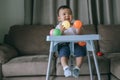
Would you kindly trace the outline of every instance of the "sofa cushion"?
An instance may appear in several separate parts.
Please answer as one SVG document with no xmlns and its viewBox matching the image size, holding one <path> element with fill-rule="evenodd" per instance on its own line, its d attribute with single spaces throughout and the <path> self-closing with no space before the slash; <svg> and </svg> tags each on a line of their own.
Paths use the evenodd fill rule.
<svg viewBox="0 0 120 80">
<path fill-rule="evenodd" d="M 18 54 L 16 50 L 12 47 L 6 44 L 1 44 L 0 47 L 0 63 L 2 63 L 2 64 L 7 62 L 8 61 L 12 58 L 16 57 Z"/>
<path fill-rule="evenodd" d="M 112 58 L 111 59 L 111 71 L 112 75 L 113 75 L 120 79 L 120 55 L 117 56 Z"/>
<path fill-rule="evenodd" d="M 96 34 L 97 33 L 96 30 L 96 26 L 94 25 L 83 25 L 82 30 L 81 28 L 81 33 L 84 34 Z"/>
<path fill-rule="evenodd" d="M 120 32 L 120 25 L 99 25 L 98 28 L 98 32 L 101 37 L 101 40 L 99 41 L 100 51 L 104 53 L 115 53 L 120 52 L 120 34 L 119 36 Z"/>
<path fill-rule="evenodd" d="M 48 59 L 48 55 L 36 55 L 34 56 L 23 56 L 14 58 L 7 63 L 3 64 L 2 67 L 3 76 L 5 77 L 10 76 L 15 76 L 13 77 L 18 76 L 32 76 L 39 75 L 43 75 L 45 76 L 47 71 Z M 54 64 L 55 66 L 55 61 L 53 57 L 51 65 L 51 70 L 50 68 L 51 72 L 51 75 L 55 74 L 55 68 Z"/>
<path fill-rule="evenodd" d="M 31 76 L 27 77 L 6 77 L 1 80 L 46 80 L 46 76 Z M 54 77 L 52 76 L 51 75 L 50 80 L 54 80 Z"/>
<path fill-rule="evenodd" d="M 88 75 L 83 75 L 79 77 L 78 78 L 70 77 L 67 78 L 63 76 L 58 76 L 53 80 L 90 80 L 90 76 Z M 101 80 L 109 80 L 109 79 L 107 75 L 101 75 Z M 98 80 L 97 76 L 94 75 L 93 78 L 93 80 Z"/>
<path fill-rule="evenodd" d="M 50 26 L 52 25 L 46 25 L 42 26 L 38 25 L 14 25 L 16 26 L 12 26 L 9 31 L 7 38 L 8 39 L 5 39 L 7 43 L 13 46 L 19 51 L 20 55 L 25 55 L 40 54 L 48 54 L 49 48 L 49 42 L 46 41 L 46 36 L 49 35 L 49 32 L 52 27 Z"/>
<path fill-rule="evenodd" d="M 83 25 L 81 32 L 82 35 L 89 34 L 97 34 L 96 27 L 95 25 Z M 96 52 L 99 51 L 98 46 L 98 41 L 94 41 L 95 47 L 96 51 L 95 49 Z"/>
<path fill-rule="evenodd" d="M 109 73 L 109 61 L 108 60 L 101 57 L 97 57 L 98 58 L 98 65 L 99 65 L 100 72 L 101 74 L 108 74 Z M 89 75 L 91 73 L 89 72 L 88 60 L 87 57 L 85 57 L 82 66 L 81 66 L 80 75 Z M 64 76 L 63 68 L 62 67 L 60 62 L 60 59 L 58 57 L 57 64 L 56 64 L 56 74 L 57 76 Z M 95 65 L 94 64 L 93 58 L 91 57 L 91 64 L 92 64 L 92 67 L 91 67 L 93 72 L 93 74 L 96 74 L 96 69 L 95 69 Z M 75 63 L 74 61 L 73 63 Z M 75 61 L 75 60 L 74 60 Z M 70 63 L 69 63 L 70 64 Z M 75 64 L 74 65 L 75 65 Z"/>
</svg>

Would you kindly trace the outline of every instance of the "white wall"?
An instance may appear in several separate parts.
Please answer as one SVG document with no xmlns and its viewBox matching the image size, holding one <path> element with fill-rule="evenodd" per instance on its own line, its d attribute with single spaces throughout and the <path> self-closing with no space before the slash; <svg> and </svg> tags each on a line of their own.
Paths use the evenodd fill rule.
<svg viewBox="0 0 120 80">
<path fill-rule="evenodd" d="M 4 42 L 3 41 L 4 36 L 8 31 L 10 26 L 17 24 L 24 24 L 24 0 L 0 0 L 0 43 Z"/>
</svg>

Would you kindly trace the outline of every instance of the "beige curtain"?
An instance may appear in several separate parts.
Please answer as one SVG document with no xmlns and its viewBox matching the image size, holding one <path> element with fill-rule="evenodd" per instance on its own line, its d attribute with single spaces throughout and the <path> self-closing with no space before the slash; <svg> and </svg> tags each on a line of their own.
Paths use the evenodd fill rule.
<svg viewBox="0 0 120 80">
<path fill-rule="evenodd" d="M 70 0 L 70 5 L 72 8 L 73 9 L 75 18 L 78 19 L 82 20 L 84 24 L 120 24 L 120 4 L 119 6 L 120 0 Z"/>
<path fill-rule="evenodd" d="M 43 25 L 48 24 L 56 24 L 57 23 L 57 19 L 56 16 L 57 18 L 56 12 L 57 8 L 61 5 L 66 5 L 67 4 L 67 0 L 25 0 L 25 24 L 39 24 Z"/>
<path fill-rule="evenodd" d="M 120 4 L 120 0 L 25 0 L 25 24 L 40 24 L 44 25 L 45 24 L 55 24 L 57 23 L 56 12 L 57 8 L 61 5 L 69 5 L 72 9 L 74 17 L 74 19 L 79 19 L 85 24 L 96 24 L 94 25 L 101 24 L 120 24 L 120 10 L 119 6 L 120 8 L 119 2 Z"/>
</svg>

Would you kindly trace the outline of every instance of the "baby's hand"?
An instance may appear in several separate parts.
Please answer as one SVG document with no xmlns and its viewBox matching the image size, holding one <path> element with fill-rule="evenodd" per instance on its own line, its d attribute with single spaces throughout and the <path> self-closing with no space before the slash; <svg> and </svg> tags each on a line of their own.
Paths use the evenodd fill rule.
<svg viewBox="0 0 120 80">
<path fill-rule="evenodd" d="M 73 27 L 76 28 L 76 32 L 77 34 L 81 34 L 82 24 L 83 23 L 79 20 L 75 20 L 73 24 Z"/>
<path fill-rule="evenodd" d="M 65 26 L 64 28 L 62 24 L 60 27 L 60 28 L 62 35 L 66 29 Z"/>
</svg>

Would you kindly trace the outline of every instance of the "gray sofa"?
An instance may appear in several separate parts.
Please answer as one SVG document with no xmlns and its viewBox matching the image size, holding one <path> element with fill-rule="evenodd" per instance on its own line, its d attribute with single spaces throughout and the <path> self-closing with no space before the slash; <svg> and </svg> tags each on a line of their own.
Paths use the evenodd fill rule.
<svg viewBox="0 0 120 80">
<path fill-rule="evenodd" d="M 5 35 L 4 43 L 2 44 L 0 44 L 0 80 L 45 80 L 47 69 L 48 60 L 49 52 L 49 42 L 46 41 L 46 36 L 50 34 L 49 33 L 50 29 L 52 29 L 51 25 L 13 25 L 15 26 L 11 26 L 9 31 L 8 34 Z M 99 50 L 100 51 L 105 54 L 103 55 L 105 56 L 97 56 L 98 61 L 102 80 L 119 80 L 120 78 L 120 71 L 119 73 L 120 67 L 120 42 L 120 35 L 119 37 L 120 29 L 120 25 L 100 25 L 96 26 L 92 25 L 84 25 L 82 31 L 83 34 L 98 34 L 101 36 L 101 40 L 99 41 L 95 41 L 96 50 L 96 54 Z M 54 56 L 52 60 L 50 80 L 75 80 L 75 79 L 71 77 L 69 78 L 65 78 L 63 74 L 63 71 L 61 66 L 60 61 L 58 57 Z M 77 80 L 90 80 L 90 76 L 88 66 L 87 57 L 85 57 L 83 65 L 81 68 L 80 74 L 80 78 Z M 97 79 L 95 68 L 93 61 L 92 62 L 92 69 L 94 77 L 94 80 L 98 80 Z M 92 58 L 91 56 L 91 60 L 93 60 Z"/>
</svg>

